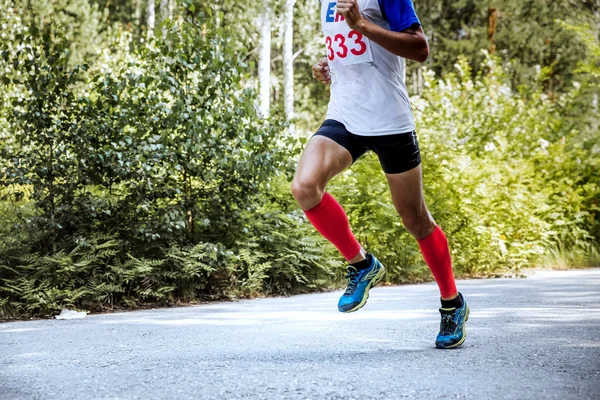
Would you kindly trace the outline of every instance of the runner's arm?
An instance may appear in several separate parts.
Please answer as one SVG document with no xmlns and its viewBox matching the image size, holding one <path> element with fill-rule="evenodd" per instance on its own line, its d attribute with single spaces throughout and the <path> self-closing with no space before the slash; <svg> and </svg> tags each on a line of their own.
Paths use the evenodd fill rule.
<svg viewBox="0 0 600 400">
<path fill-rule="evenodd" d="M 356 0 L 338 0 L 337 5 L 337 12 L 344 16 L 349 27 L 355 30 L 392 53 L 398 56 L 420 62 L 424 62 L 427 58 L 429 54 L 429 48 L 427 40 L 423 31 L 420 25 L 416 24 L 399 32 L 389 30 L 366 20 L 361 14 Z"/>
<path fill-rule="evenodd" d="M 395 32 L 381 27 L 363 19 L 364 22 L 354 29 L 371 40 L 397 56 L 416 61 L 423 62 L 427 60 L 429 53 L 429 48 L 427 40 L 421 26 L 412 27 L 401 32 Z"/>
</svg>

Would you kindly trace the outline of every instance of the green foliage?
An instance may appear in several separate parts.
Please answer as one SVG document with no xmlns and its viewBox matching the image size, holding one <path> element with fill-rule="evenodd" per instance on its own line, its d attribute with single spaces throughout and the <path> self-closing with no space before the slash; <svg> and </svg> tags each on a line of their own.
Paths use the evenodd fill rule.
<svg viewBox="0 0 600 400">
<path fill-rule="evenodd" d="M 570 31 L 576 33 L 581 39 L 586 46 L 586 57 L 579 60 L 579 69 L 575 72 L 582 72 L 590 75 L 591 78 L 596 80 L 596 84 L 600 78 L 600 64 L 598 63 L 600 60 L 600 38 L 589 25 L 575 25 L 567 23 L 563 21 L 558 21 L 561 25 Z"/>
<path fill-rule="evenodd" d="M 35 198 L 44 218 L 43 225 L 57 231 L 54 239 L 71 234 L 83 225 L 121 222 L 128 227 L 128 234 L 143 240 L 170 239 L 174 231 L 187 231 L 191 242 L 208 226 L 214 224 L 214 230 L 230 231 L 240 211 L 252 206 L 260 185 L 268 181 L 275 171 L 288 168 L 288 152 L 292 150 L 286 139 L 275 137 L 283 128 L 275 122 L 270 124 L 259 121 L 253 107 L 253 92 L 241 83 L 244 65 L 228 45 L 228 41 L 217 36 L 204 36 L 202 27 L 185 24 L 172 26 L 167 39 L 159 42 L 150 41 L 130 52 L 131 40 L 125 34 L 115 45 L 123 54 L 103 53 L 100 66 L 88 75 L 89 84 L 81 97 L 75 97 L 73 87 L 79 74 L 79 68 L 69 69 L 66 64 L 66 52 L 60 44 L 56 48 L 46 41 L 42 52 L 30 44 L 6 53 L 15 67 L 11 83 L 29 95 L 23 100 L 19 97 L 9 122 L 18 146 L 6 146 L 4 150 L 6 184 L 32 185 Z M 94 196 L 94 191 L 109 192 L 113 197 Z M 83 221 L 73 218 L 74 213 L 85 216 Z"/>
<path fill-rule="evenodd" d="M 291 199 L 288 181 L 278 180 L 270 189 L 267 196 L 268 202 L 262 204 L 260 208 L 245 216 L 245 227 L 246 241 L 235 244 L 241 249 L 239 259 L 243 264 L 240 287 L 246 295 L 270 294 L 288 294 L 307 291 L 329 286 L 333 283 L 338 283 L 341 277 L 342 265 L 337 250 L 316 233 L 313 227 L 307 223 L 303 213 Z"/>
<path fill-rule="evenodd" d="M 452 73 L 452 62 L 460 55 L 466 55 L 471 66 L 476 71 L 484 60 L 481 50 L 490 49 L 491 43 L 488 38 L 489 9 L 495 9 L 497 21 L 495 39 L 497 54 L 504 62 L 508 77 L 514 89 L 522 84 L 526 85 L 538 75 L 537 68 L 546 69 L 547 75 L 544 85 L 547 92 L 567 92 L 575 78 L 575 70 L 586 48 L 580 39 L 557 21 L 556 17 L 594 25 L 600 24 L 598 3 L 593 1 L 545 0 L 427 0 L 414 2 L 425 31 L 429 38 L 431 50 L 430 68 L 438 74 Z"/>
<path fill-rule="evenodd" d="M 97 5 L 92 4 L 87 0 L 0 0 L 0 6 L 5 14 L 4 18 L 11 19 L 11 13 L 29 29 L 34 29 L 51 34 L 46 41 L 52 41 L 55 37 L 51 32 L 52 28 L 61 27 L 61 35 L 56 37 L 59 41 L 64 38 L 64 46 L 69 50 L 68 57 L 71 66 L 88 62 L 94 59 L 98 48 L 100 48 L 105 38 L 107 27 L 103 21 L 106 17 L 99 9 Z"/>
<path fill-rule="evenodd" d="M 580 61 L 576 71 L 579 75 L 580 82 L 577 83 L 576 88 L 571 95 L 573 99 L 572 104 L 564 118 L 578 128 L 579 132 L 575 144 L 579 156 L 574 161 L 579 165 L 584 160 L 585 169 L 580 185 L 589 193 L 593 194 L 593 189 L 600 186 L 600 139 L 599 135 L 600 129 L 599 107 L 600 95 L 600 36 L 588 25 L 584 24 L 574 25 L 559 21 L 568 30 L 577 34 L 586 47 L 585 56 Z M 586 208 L 591 214 L 590 222 L 592 233 L 596 238 L 600 238 L 600 196 L 586 198 Z M 574 163 L 572 158 L 569 163 Z"/>
<path fill-rule="evenodd" d="M 1 289 L 5 313 L 48 315 L 66 305 L 92 309 L 108 305 L 132 305 L 147 301 L 157 302 L 236 294 L 285 293 L 328 284 L 331 263 L 319 263 L 323 242 L 310 238 L 297 211 L 290 212 L 287 194 L 287 213 L 272 207 L 270 201 L 261 196 L 273 183 L 290 174 L 293 157 L 299 149 L 297 141 L 280 134 L 285 128 L 278 120 L 262 121 L 256 116 L 253 88 L 247 85 L 246 64 L 221 29 L 181 20 L 176 23 L 165 23 L 166 37 L 160 41 L 150 38 L 138 44 L 125 32 L 108 43 L 95 66 L 69 67 L 67 40 L 54 28 L 53 36 L 35 29 L 24 29 L 16 17 L 10 21 L 19 33 L 2 45 L 3 60 L 9 72 L 5 75 L 5 127 L 3 131 L 1 181 L 6 190 L 4 199 L 23 203 L 29 210 L 28 215 L 7 213 L 1 223 L 7 236 L 18 231 L 18 237 L 5 241 L 0 256 L 3 271 Z"/>
<path fill-rule="evenodd" d="M 21 230 L 14 223 L 16 238 L 8 232 L 1 232 L 5 240 L 0 248 L 0 269 L 2 273 L 0 309 L 4 318 L 29 315 L 48 316 L 65 307 L 93 310 L 111 309 L 115 307 L 134 307 L 149 303 L 171 304 L 177 301 L 271 294 L 285 295 L 326 287 L 340 279 L 333 272 L 339 265 L 331 248 L 324 249 L 324 240 L 315 235 L 310 225 L 306 224 L 300 211 L 296 210 L 289 197 L 280 195 L 251 213 L 242 216 L 247 226 L 237 242 L 228 247 L 218 242 L 202 242 L 183 246 L 173 242 L 149 254 L 116 234 L 106 235 L 85 232 L 89 237 L 75 235 L 70 243 L 62 243 L 63 249 L 51 254 L 34 253 L 26 244 L 32 233 Z M 0 227 L 10 227 L 10 213 L 3 213 Z M 22 220 L 22 215 L 12 220 Z"/>
</svg>

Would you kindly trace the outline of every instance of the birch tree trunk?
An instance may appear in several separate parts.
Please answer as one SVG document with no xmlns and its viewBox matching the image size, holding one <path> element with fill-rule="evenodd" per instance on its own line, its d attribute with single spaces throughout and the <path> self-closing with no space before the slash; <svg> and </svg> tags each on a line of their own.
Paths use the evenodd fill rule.
<svg viewBox="0 0 600 400">
<path fill-rule="evenodd" d="M 135 3 L 135 10 L 134 14 L 136 27 L 138 30 L 141 25 L 141 0 L 136 0 Z"/>
<path fill-rule="evenodd" d="M 424 81 L 423 78 L 423 68 L 421 64 L 419 64 L 417 68 L 417 84 L 418 90 L 417 92 L 419 96 L 423 94 Z"/>
<path fill-rule="evenodd" d="M 284 103 L 284 109 L 287 120 L 291 120 L 294 116 L 294 84 L 293 53 L 293 21 L 294 11 L 293 11 L 296 0 L 286 0 L 285 6 L 284 25 L 283 52 Z"/>
<path fill-rule="evenodd" d="M 148 33 L 151 37 L 153 35 L 153 31 L 155 26 L 155 1 L 153 0 L 148 0 L 147 11 L 147 21 Z"/>
<path fill-rule="evenodd" d="M 271 44 L 271 10 L 268 0 L 263 0 L 263 9 L 260 18 L 260 33 L 259 56 L 258 66 L 260 91 L 259 94 L 259 113 L 264 118 L 268 117 L 270 105 L 270 84 Z"/>
<path fill-rule="evenodd" d="M 161 0 L 160 5 L 160 18 L 161 23 L 168 19 L 169 17 L 169 0 Z M 163 39 L 165 37 L 167 33 L 167 29 L 163 25 L 162 30 Z"/>
</svg>

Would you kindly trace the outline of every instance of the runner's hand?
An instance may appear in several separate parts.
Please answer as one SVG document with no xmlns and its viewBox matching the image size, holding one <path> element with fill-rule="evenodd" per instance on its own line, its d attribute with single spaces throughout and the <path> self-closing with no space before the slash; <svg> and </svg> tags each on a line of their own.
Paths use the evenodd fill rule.
<svg viewBox="0 0 600 400">
<path fill-rule="evenodd" d="M 329 68 L 328 61 L 326 57 L 324 57 L 312 67 L 313 72 L 313 76 L 319 81 L 324 84 L 327 85 L 331 83 L 330 69 Z"/>
<path fill-rule="evenodd" d="M 365 21 L 360 12 L 357 0 L 337 0 L 337 13 L 344 16 L 346 22 L 350 28 L 356 30 L 360 32 L 361 27 Z"/>
</svg>

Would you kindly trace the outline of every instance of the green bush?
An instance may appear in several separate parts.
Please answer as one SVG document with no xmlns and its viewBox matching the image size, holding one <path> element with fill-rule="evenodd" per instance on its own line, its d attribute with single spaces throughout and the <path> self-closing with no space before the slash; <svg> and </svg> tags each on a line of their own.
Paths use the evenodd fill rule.
<svg viewBox="0 0 600 400">
<path fill-rule="evenodd" d="M 291 173 L 292 161 L 299 150 L 299 142 L 285 135 L 285 127 L 279 120 L 263 121 L 256 114 L 253 89 L 246 86 L 244 58 L 233 50 L 225 32 L 189 22 L 181 21 L 167 25 L 167 38 L 136 43 L 124 32 L 100 54 L 97 66 L 70 67 L 66 40 L 60 40 L 60 28 L 52 27 L 51 33 L 23 29 L 2 47 L 4 63 L 11 69 L 5 77 L 7 103 L 0 178 L 10 205 L 19 200 L 29 213 L 6 213 L 0 223 L 7 238 L 0 251 L 1 290 L 4 315 L 48 315 L 64 306 L 96 309 L 100 307 L 232 295 L 283 294 L 329 284 L 331 262 L 319 263 L 323 242 L 307 229 L 297 210 L 291 210 L 289 193 L 277 208 L 263 194 Z"/>
</svg>

